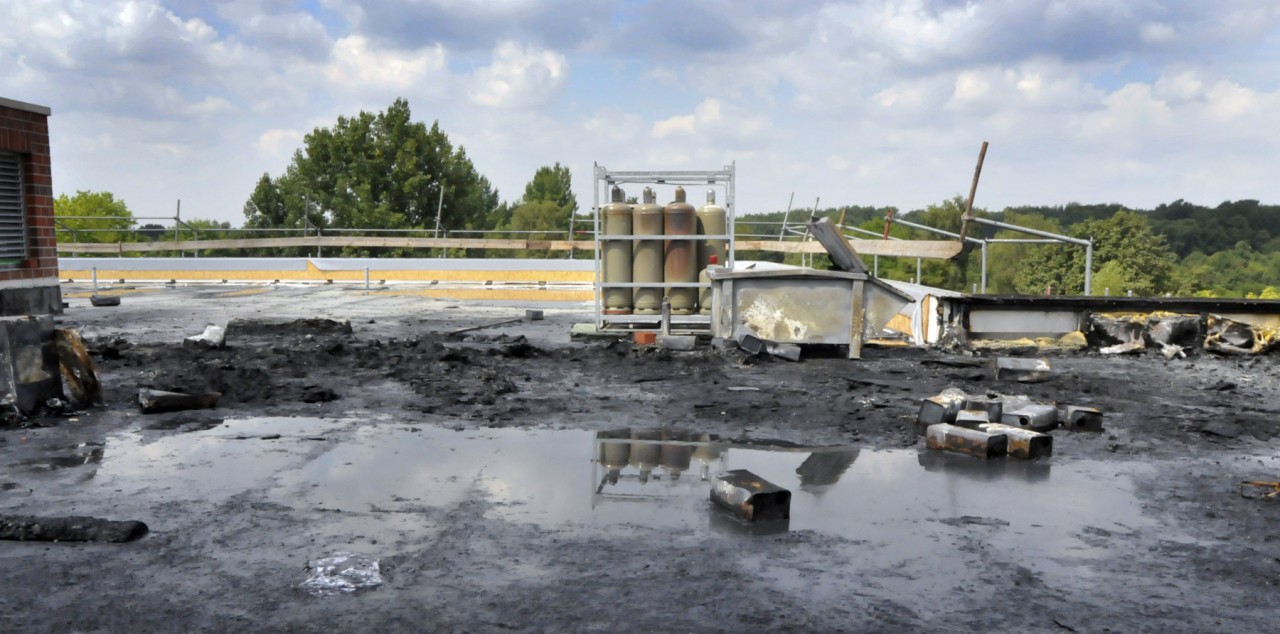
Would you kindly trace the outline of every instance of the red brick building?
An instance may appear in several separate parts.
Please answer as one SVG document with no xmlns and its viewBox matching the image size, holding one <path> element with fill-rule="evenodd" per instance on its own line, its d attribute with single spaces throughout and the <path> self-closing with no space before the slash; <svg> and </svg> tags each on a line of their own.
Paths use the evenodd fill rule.
<svg viewBox="0 0 1280 634">
<path fill-rule="evenodd" d="M 16 315 L 60 313 L 62 305 L 58 276 L 48 124 L 49 108 L 0 97 L 0 315 Z"/>
</svg>

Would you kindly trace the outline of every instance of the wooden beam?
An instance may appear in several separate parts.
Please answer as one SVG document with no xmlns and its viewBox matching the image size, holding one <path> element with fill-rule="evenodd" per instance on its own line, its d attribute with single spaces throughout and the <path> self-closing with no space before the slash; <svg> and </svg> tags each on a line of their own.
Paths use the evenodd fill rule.
<svg viewBox="0 0 1280 634">
<path fill-rule="evenodd" d="M 590 250 L 595 247 L 591 241 L 500 239 L 478 239 L 432 238 L 311 236 L 301 237 L 139 242 L 109 243 L 58 243 L 59 253 L 110 253 L 205 250 L 222 249 L 229 250 L 255 248 L 314 247 L 336 247 L 421 248 L 502 249 L 523 250 L 528 249 L 577 250 Z"/>
<path fill-rule="evenodd" d="M 258 248 L 312 247 L 343 247 L 505 249 L 517 250 L 540 249 L 563 251 L 571 248 L 589 251 L 595 247 L 592 241 L 431 238 L 409 238 L 311 236 L 303 237 L 109 243 L 58 243 L 58 252 L 63 254 L 82 253 L 141 253 L 166 251 L 227 250 Z M 948 259 L 960 253 L 960 243 L 951 241 L 907 240 L 901 241 L 849 239 L 854 250 L 865 257 L 874 255 L 936 259 Z M 819 242 L 739 240 L 735 243 L 737 251 L 760 251 L 790 253 L 827 253 Z"/>
<path fill-rule="evenodd" d="M 853 239 L 848 241 L 856 252 L 864 256 L 884 256 L 935 259 L 948 259 L 960 253 L 961 249 L 960 243 L 954 241 L 914 240 L 891 241 L 887 240 L 861 240 Z M 821 244 L 814 242 L 742 240 L 737 240 L 735 244 L 736 251 L 760 251 L 790 253 L 827 253 Z"/>
</svg>

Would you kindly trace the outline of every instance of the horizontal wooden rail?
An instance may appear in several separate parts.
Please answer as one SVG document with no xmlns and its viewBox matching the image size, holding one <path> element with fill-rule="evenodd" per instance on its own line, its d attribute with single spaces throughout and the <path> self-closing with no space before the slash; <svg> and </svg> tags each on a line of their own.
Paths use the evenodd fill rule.
<svg viewBox="0 0 1280 634">
<path fill-rule="evenodd" d="M 58 243 L 58 252 L 63 254 L 82 253 L 116 254 L 170 251 L 221 250 L 298 247 L 346 247 L 484 249 L 527 250 L 593 250 L 593 241 L 444 238 L 307 236 L 297 237 L 106 243 Z M 960 243 L 952 241 L 904 240 L 849 240 L 858 254 L 919 258 L 948 259 L 960 253 Z M 759 251 L 789 253 L 825 253 L 819 242 L 759 240 L 737 240 L 736 251 Z"/>
</svg>

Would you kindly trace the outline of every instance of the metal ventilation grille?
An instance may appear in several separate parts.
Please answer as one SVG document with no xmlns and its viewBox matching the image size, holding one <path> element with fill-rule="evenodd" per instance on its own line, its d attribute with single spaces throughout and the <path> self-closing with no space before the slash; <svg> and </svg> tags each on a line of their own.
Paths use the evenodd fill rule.
<svg viewBox="0 0 1280 634">
<path fill-rule="evenodd" d="M 26 228 L 24 208 L 22 163 L 20 155 L 9 152 L 0 152 L 0 263 L 10 263 L 22 260 L 26 255 Z"/>
</svg>

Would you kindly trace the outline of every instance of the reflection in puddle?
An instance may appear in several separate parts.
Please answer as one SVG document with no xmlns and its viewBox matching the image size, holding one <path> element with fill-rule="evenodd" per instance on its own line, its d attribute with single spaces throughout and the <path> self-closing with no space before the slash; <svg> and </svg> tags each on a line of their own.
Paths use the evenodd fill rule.
<svg viewBox="0 0 1280 634">
<path fill-rule="evenodd" d="M 230 421 L 217 429 L 155 438 L 128 431 L 111 437 L 92 485 L 127 493 L 215 500 L 244 492 L 292 512 L 339 511 L 360 513 L 371 519 L 367 530 L 411 530 L 425 513 L 480 498 L 486 501 L 485 516 L 568 531 L 610 533 L 617 526 L 690 534 L 742 532 L 736 522 L 726 523 L 709 501 L 710 479 L 731 469 L 746 469 L 792 492 L 790 531 L 814 531 L 867 546 L 861 555 L 889 567 L 905 560 L 944 566 L 931 560 L 963 539 L 997 540 L 1004 550 L 1040 563 L 1103 557 L 1107 545 L 1088 536 L 1098 530 L 1121 535 L 1162 527 L 1140 510 L 1131 476 L 1155 472 L 1152 465 L 1120 462 L 984 460 L 916 449 L 871 451 L 854 447 L 780 447 L 734 444 L 700 433 L 642 430 L 604 432 L 502 429 L 467 431 L 366 423 L 351 419 L 276 418 Z"/>
</svg>

